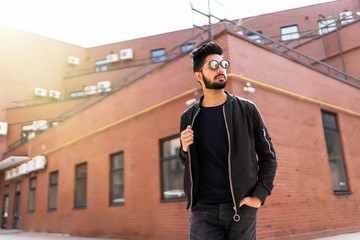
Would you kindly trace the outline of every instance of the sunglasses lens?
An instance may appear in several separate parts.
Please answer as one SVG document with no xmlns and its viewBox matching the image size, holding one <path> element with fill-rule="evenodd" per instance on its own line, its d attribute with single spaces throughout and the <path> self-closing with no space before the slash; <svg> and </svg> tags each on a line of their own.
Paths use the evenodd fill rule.
<svg viewBox="0 0 360 240">
<path fill-rule="evenodd" d="M 230 64 L 229 61 L 225 60 L 222 60 L 220 64 L 222 65 L 220 66 L 224 69 L 227 69 L 228 68 Z"/>
<path fill-rule="evenodd" d="M 214 60 L 210 62 L 209 61 L 209 66 L 213 69 L 215 70 L 216 69 L 219 67 L 219 63 L 215 60 Z"/>
</svg>

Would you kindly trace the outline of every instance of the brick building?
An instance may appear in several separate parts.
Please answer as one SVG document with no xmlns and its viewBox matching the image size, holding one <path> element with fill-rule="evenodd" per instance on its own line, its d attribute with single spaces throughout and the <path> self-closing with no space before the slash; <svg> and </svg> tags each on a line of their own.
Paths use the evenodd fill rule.
<svg viewBox="0 0 360 240">
<path fill-rule="evenodd" d="M 1 69 L 0 84 L 2 134 L 0 138 L 0 196 L 1 228 L 17 228 L 27 231 L 66 233 L 74 235 L 111 237 L 125 239 L 187 239 L 189 213 L 185 209 L 186 204 L 182 190 L 182 167 L 177 158 L 179 143 L 179 116 L 201 93 L 194 79 L 188 53 L 194 47 L 207 40 L 208 33 L 195 28 L 86 49 L 28 33 L 0 26 Z M 359 72 L 355 66 L 359 56 L 359 1 L 341 0 L 256 17 L 233 22 L 223 22 L 212 27 L 213 39 L 223 47 L 225 58 L 230 61 L 228 91 L 255 102 L 261 111 L 273 140 L 278 159 L 278 169 L 273 193 L 258 213 L 258 239 L 302 239 L 360 230 L 359 219 L 360 183 L 358 169 L 360 118 Z"/>
</svg>

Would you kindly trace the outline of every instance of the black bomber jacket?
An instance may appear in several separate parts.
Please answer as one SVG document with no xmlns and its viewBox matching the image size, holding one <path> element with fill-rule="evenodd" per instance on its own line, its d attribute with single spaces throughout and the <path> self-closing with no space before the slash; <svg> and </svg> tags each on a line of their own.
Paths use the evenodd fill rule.
<svg viewBox="0 0 360 240">
<path fill-rule="evenodd" d="M 250 101 L 225 92 L 227 95 L 227 99 L 223 107 L 223 109 L 229 144 L 229 151 L 228 160 L 230 187 L 234 206 L 238 206 L 241 200 L 247 196 L 256 196 L 264 203 L 267 196 L 271 194 L 274 179 L 277 166 L 276 155 L 269 135 L 260 113 L 255 104 Z M 187 209 L 191 209 L 197 196 L 198 186 L 198 160 L 195 145 L 193 144 L 189 146 L 188 152 L 184 152 L 181 145 L 179 153 L 180 159 L 185 168 L 184 175 L 184 191 L 188 200 Z M 200 110 L 200 104 L 203 97 L 181 115 L 180 132 L 186 129 L 188 125 L 193 126 L 196 117 Z M 235 211 L 234 220 L 237 214 L 238 208 L 235 207 Z"/>
</svg>

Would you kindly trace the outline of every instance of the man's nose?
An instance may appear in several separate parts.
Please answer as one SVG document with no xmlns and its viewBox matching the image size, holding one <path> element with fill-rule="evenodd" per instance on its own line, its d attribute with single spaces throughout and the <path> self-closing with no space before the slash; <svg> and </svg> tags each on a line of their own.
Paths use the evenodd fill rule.
<svg viewBox="0 0 360 240">
<path fill-rule="evenodd" d="M 219 66 L 217 70 L 217 73 L 220 74 L 224 73 L 225 69 L 223 68 L 221 67 L 223 66 Z"/>
</svg>

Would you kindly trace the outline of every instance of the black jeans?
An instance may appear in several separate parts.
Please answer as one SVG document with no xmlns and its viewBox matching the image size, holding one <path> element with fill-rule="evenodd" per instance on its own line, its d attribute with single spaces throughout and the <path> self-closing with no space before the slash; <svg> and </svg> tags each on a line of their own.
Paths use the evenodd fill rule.
<svg viewBox="0 0 360 240">
<path fill-rule="evenodd" d="M 190 240 L 256 240 L 256 226 L 257 208 L 255 208 L 245 205 L 238 209 L 238 213 L 240 216 L 240 221 L 236 222 L 233 220 L 234 212 L 232 203 L 206 204 L 202 203 L 198 203 L 191 209 L 190 224 Z"/>
</svg>

